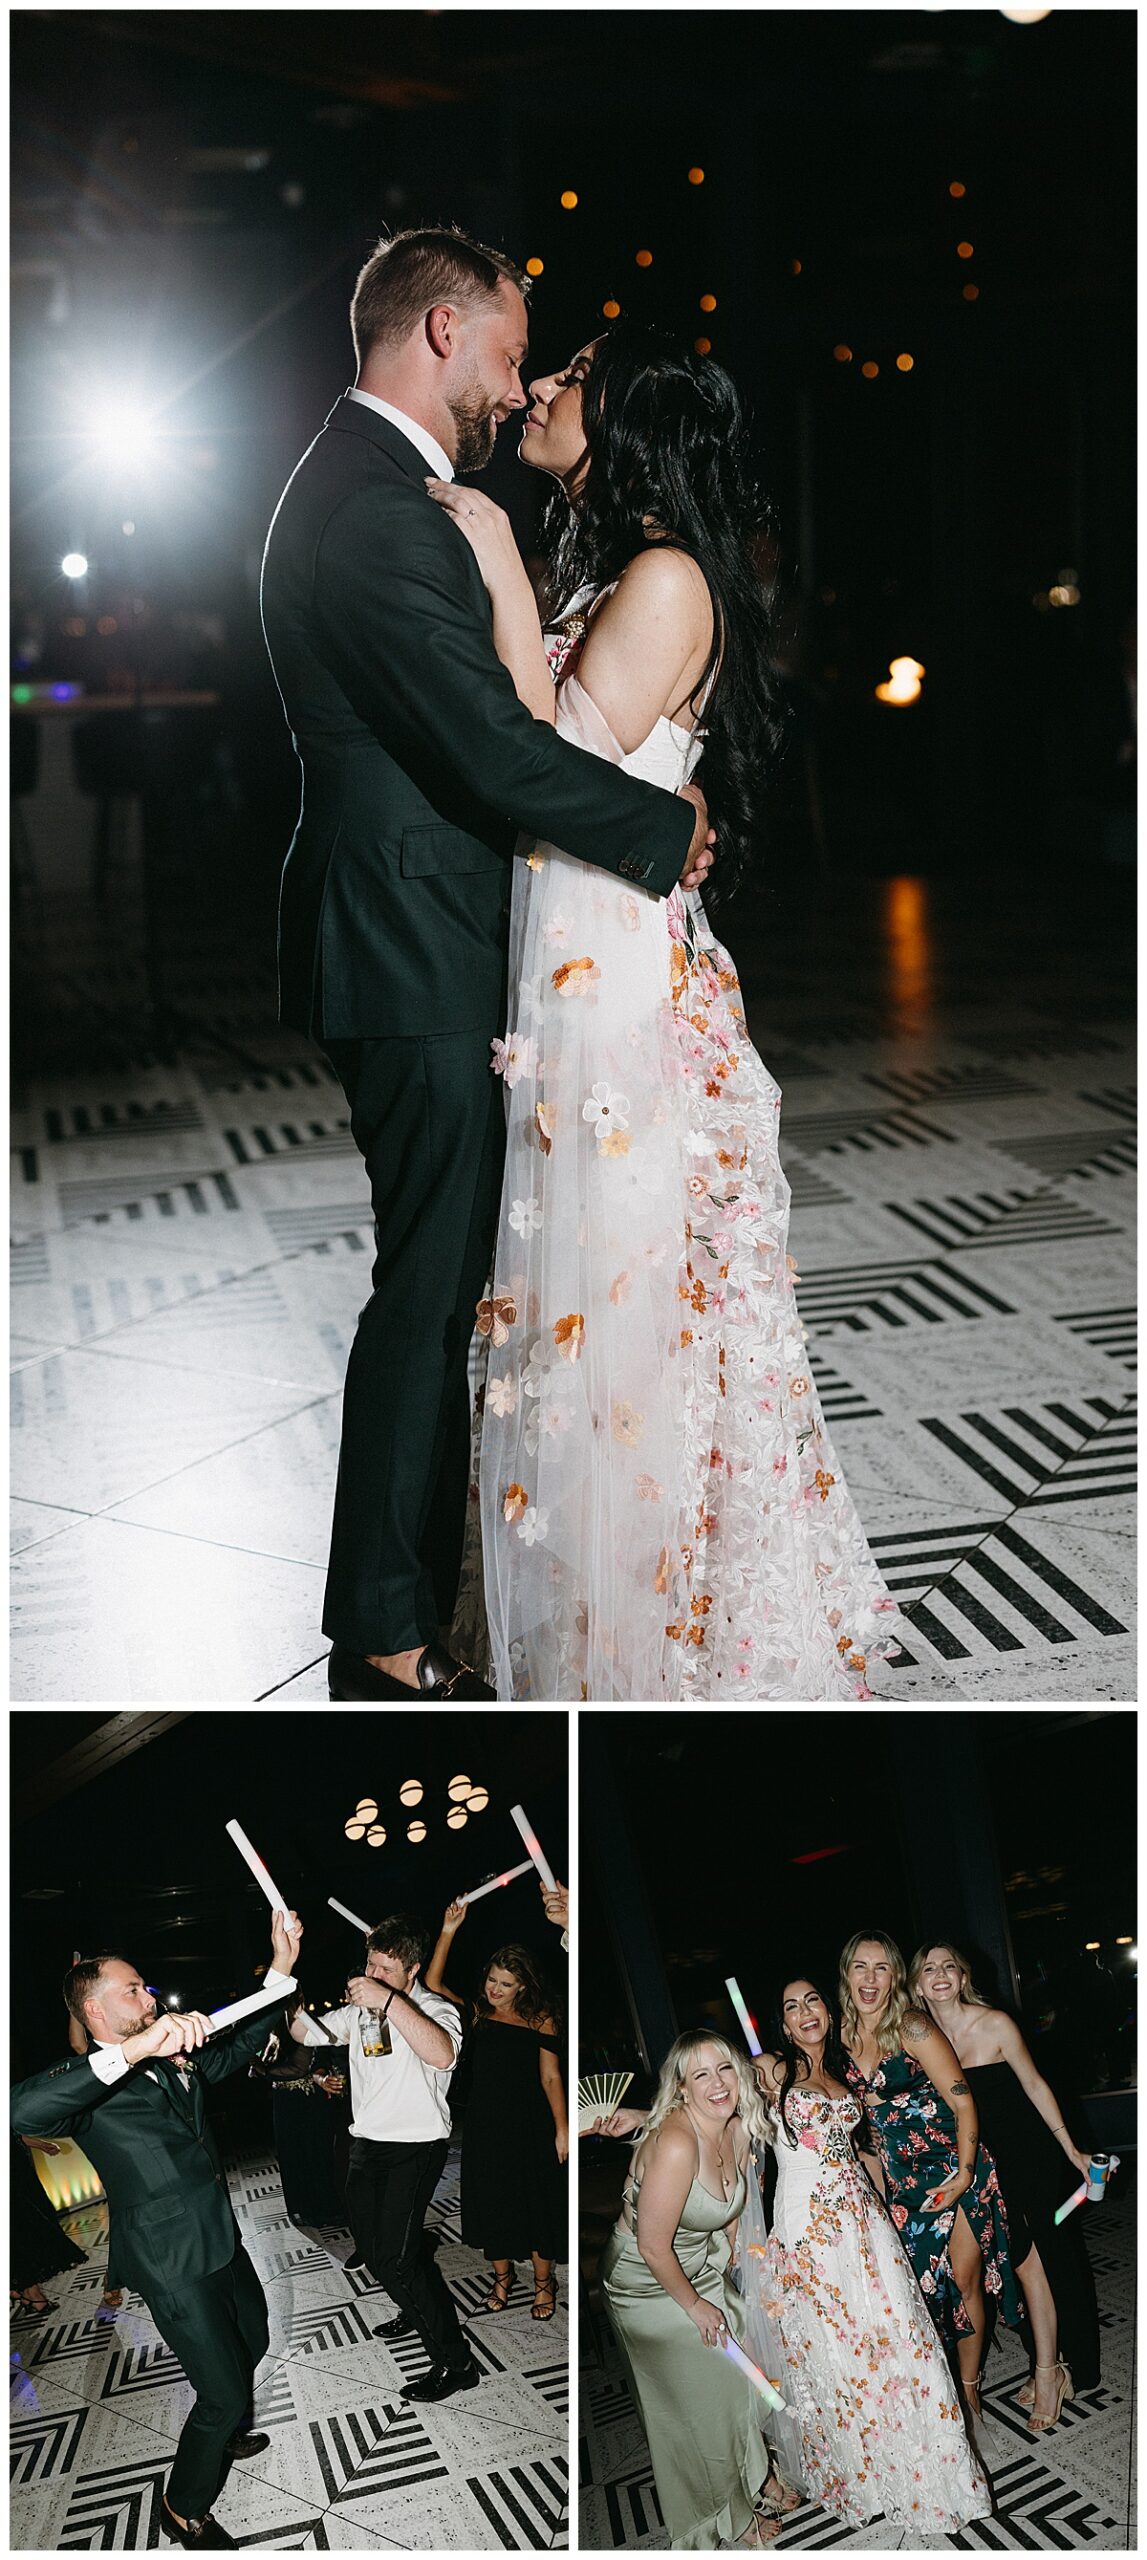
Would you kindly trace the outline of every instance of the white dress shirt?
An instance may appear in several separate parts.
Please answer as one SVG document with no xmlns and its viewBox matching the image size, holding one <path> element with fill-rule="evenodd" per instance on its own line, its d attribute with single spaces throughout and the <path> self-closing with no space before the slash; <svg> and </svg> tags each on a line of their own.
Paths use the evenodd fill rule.
<svg viewBox="0 0 1147 2560">
<path fill-rule="evenodd" d="M 461 2048 L 462 2026 L 459 2011 L 450 2001 L 416 1981 L 406 1997 L 448 2033 L 453 2050 L 451 2063 L 440 2067 L 424 2062 L 405 2041 L 390 2012 L 391 2054 L 369 2057 L 363 2052 L 360 2020 L 365 2018 L 372 2029 L 378 2025 L 378 2013 L 361 2011 L 349 2005 L 325 2014 L 322 2022 L 335 2042 L 349 2047 L 352 2106 L 351 2134 L 357 2137 L 382 2142 L 428 2142 L 448 2138 L 452 2129 L 447 2087 Z M 328 2042 L 315 2021 L 306 2020 L 308 2046 Z"/>
<path fill-rule="evenodd" d="M 454 465 L 439 443 L 421 423 L 414 420 L 400 409 L 355 386 L 346 394 L 350 399 L 370 407 L 400 430 L 422 455 L 437 478 L 449 481 L 454 478 Z"/>
</svg>

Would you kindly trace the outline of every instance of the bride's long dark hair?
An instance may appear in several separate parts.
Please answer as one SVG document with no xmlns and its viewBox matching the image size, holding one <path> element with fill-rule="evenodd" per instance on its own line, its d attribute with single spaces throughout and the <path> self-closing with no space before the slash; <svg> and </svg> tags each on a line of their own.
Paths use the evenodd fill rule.
<svg viewBox="0 0 1147 2560">
<path fill-rule="evenodd" d="M 787 2102 L 794 2086 L 799 2087 L 808 2076 L 807 2058 L 786 2031 L 784 2023 L 784 1996 L 789 1984 L 806 1981 L 822 2001 L 828 2013 L 829 2024 L 824 2047 L 824 2067 L 828 2076 L 847 2086 L 848 2058 L 842 2043 L 839 2016 L 836 2006 L 814 1974 L 788 1972 L 776 1985 L 770 2007 L 768 2032 L 771 2040 L 768 2047 L 784 2065 L 784 2077 L 773 2098 L 789 2143 L 794 2146 L 797 2138 L 788 2119 Z"/>
<path fill-rule="evenodd" d="M 751 547 L 770 524 L 770 510 L 754 480 L 744 411 L 735 384 L 717 362 L 687 351 L 664 329 L 622 322 L 598 343 L 582 393 L 589 471 L 574 503 L 556 488 L 544 512 L 539 539 L 547 568 L 542 610 L 553 619 L 580 587 L 614 581 L 636 554 L 666 536 L 698 562 L 714 606 L 714 637 L 707 668 L 692 700 L 696 714 L 705 678 L 718 668 L 703 714 L 704 746 L 695 777 L 704 792 L 719 841 L 707 897 L 725 896 L 736 886 L 759 844 L 764 780 L 781 747 L 785 727 L 782 699 L 772 668 L 774 613 Z"/>
</svg>

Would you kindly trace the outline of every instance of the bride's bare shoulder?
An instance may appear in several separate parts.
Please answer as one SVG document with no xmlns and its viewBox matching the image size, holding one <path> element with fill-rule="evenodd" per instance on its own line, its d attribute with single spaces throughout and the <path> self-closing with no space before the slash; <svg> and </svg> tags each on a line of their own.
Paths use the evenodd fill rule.
<svg viewBox="0 0 1147 2560">
<path fill-rule="evenodd" d="M 687 612 L 700 626 L 712 620 L 712 604 L 705 575 L 691 555 L 667 541 L 656 542 L 634 556 L 624 568 L 613 595 L 645 610 L 672 610 L 677 617 Z"/>
</svg>

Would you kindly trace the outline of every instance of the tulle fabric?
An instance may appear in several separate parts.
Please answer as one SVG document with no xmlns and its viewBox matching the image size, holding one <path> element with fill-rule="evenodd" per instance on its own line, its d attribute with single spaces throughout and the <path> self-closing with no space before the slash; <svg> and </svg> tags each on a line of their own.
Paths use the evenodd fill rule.
<svg viewBox="0 0 1147 2560">
<path fill-rule="evenodd" d="M 766 2270 L 768 2239 L 760 2183 L 763 2172 L 763 2152 L 753 2147 L 746 2174 L 746 2199 L 737 2226 L 732 2272 L 745 2310 L 744 2349 L 779 2393 L 785 2405 L 777 2410 L 762 2399 L 759 2413 L 763 2433 L 785 2483 L 795 2488 L 804 2482 L 801 2428 L 794 2411 L 794 2389 L 780 2328 L 770 2308 Z"/>
<path fill-rule="evenodd" d="M 515 1012 L 497 1056 L 507 1087 L 507 1165 L 494 1274 L 478 1323 L 488 1351 L 478 1493 L 490 1661 L 499 1697 L 649 1701 L 868 1697 L 867 1667 L 897 1641 L 894 1605 L 882 1584 L 826 1432 L 805 1351 L 787 1248 L 789 1192 L 778 1157 L 779 1091 L 749 1041 L 736 973 L 694 894 L 662 901 L 545 843 L 514 867 L 509 980 Z M 554 651 L 560 734 L 672 791 L 689 775 L 701 741 L 663 719 L 640 750 L 625 754 L 575 673 L 577 640 L 568 633 Z M 458 1629 L 479 1653 L 473 1539 Z"/>
</svg>

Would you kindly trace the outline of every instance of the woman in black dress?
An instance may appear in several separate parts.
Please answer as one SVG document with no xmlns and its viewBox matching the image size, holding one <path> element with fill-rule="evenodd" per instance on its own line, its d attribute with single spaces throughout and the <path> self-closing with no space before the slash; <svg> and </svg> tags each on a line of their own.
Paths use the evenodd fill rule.
<svg viewBox="0 0 1147 2560">
<path fill-rule="evenodd" d="M 463 2124 L 461 2198 L 463 2242 L 482 2249 L 493 2264 L 494 2282 L 486 2307 L 495 2313 L 506 2310 L 517 2260 L 530 2256 L 534 2272 L 533 2319 L 547 2322 L 556 2308 L 555 2260 L 565 2255 L 568 2205 L 563 2170 L 569 2151 L 568 2121 L 553 2003 L 534 1954 L 520 1945 L 501 1946 L 487 1962 L 478 2000 L 467 2003 L 443 1981 L 444 1965 L 469 1905 L 458 1900 L 449 1906 L 425 1978 L 426 1986 L 452 2000 L 468 2016 L 471 2077 Z"/>
<path fill-rule="evenodd" d="M 56 2307 L 45 2295 L 42 2281 L 86 2262 L 85 2254 L 65 2234 L 38 2178 L 30 2153 L 35 2150 L 54 2156 L 62 2146 L 56 2142 L 21 2136 L 11 2143 L 9 2254 L 13 2316 L 39 2318 Z"/>
<path fill-rule="evenodd" d="M 1008 2217 L 1013 2258 L 1027 2307 L 1035 2349 L 1034 2372 L 1018 2396 L 1030 2411 L 1029 2430 L 1039 2435 L 1057 2425 L 1064 2398 L 1099 2385 L 1099 2319 L 1083 2237 L 1072 2216 L 1057 2228 L 1053 2215 L 1088 2169 L 1090 2156 L 1075 2146 L 1052 2090 L 1041 2075 L 1016 2023 L 1002 2010 L 991 2007 L 974 1988 L 967 1960 L 947 1941 L 920 1947 L 909 1974 L 909 1996 L 922 2002 L 955 2051 L 974 2096 L 983 2144 L 995 2160 Z"/>
</svg>

